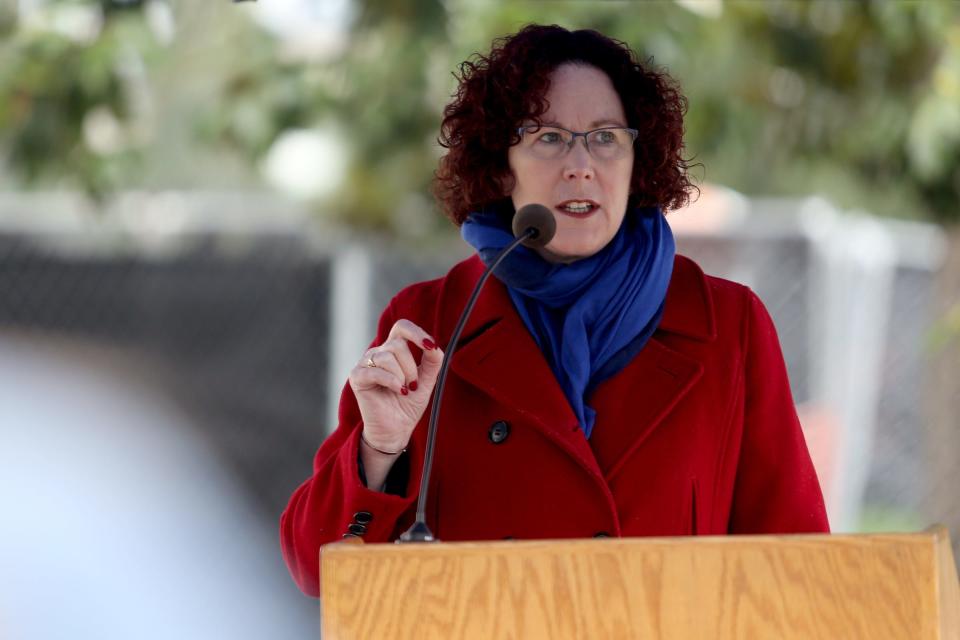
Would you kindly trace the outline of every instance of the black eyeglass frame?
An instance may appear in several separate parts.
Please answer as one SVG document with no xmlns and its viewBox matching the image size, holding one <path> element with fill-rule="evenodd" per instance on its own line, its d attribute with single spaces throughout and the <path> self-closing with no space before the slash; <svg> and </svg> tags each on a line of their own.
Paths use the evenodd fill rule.
<svg viewBox="0 0 960 640">
<path fill-rule="evenodd" d="M 588 152 L 590 152 L 589 144 L 587 136 L 599 131 L 610 130 L 623 130 L 628 132 L 632 138 L 631 144 L 635 143 L 639 135 L 639 130 L 628 127 L 612 126 L 602 127 L 584 132 L 577 132 L 555 125 L 534 125 L 521 126 L 517 128 L 517 134 L 522 142 L 525 133 L 533 133 L 545 128 L 561 130 L 568 133 L 572 136 L 567 146 L 567 153 L 571 150 L 578 137 L 583 137 L 585 146 Z"/>
</svg>

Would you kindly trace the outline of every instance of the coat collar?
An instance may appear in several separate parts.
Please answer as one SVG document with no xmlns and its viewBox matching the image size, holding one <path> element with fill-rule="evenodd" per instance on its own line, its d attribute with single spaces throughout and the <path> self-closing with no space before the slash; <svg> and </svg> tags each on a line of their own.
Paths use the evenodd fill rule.
<svg viewBox="0 0 960 640">
<path fill-rule="evenodd" d="M 597 400 L 598 422 L 590 442 L 584 438 L 573 412 L 542 353 L 515 310 L 505 286 L 494 277 L 489 278 L 465 327 L 450 365 L 453 373 L 488 394 L 504 406 L 527 417 L 550 439 L 563 448 L 598 479 L 611 476 L 634 448 L 644 439 L 700 377 L 703 368 L 698 361 L 665 345 L 663 340 L 669 333 L 700 341 L 712 341 L 716 335 L 714 312 L 707 279 L 698 265 L 686 257 L 677 255 L 660 325 L 647 345 L 629 365 L 599 386 L 592 399 Z M 485 267 L 476 255 L 456 266 L 449 274 L 443 308 L 451 310 L 451 316 L 444 318 L 441 341 L 447 345 L 454 323 Z M 642 411 L 636 414 L 639 420 L 628 420 L 619 408 L 609 422 L 603 418 L 609 388 L 633 389 L 632 398 L 642 400 Z"/>
<path fill-rule="evenodd" d="M 696 340 L 710 341 L 717 337 L 713 303 L 708 282 L 703 271 L 692 259 L 676 254 L 671 279 L 666 296 L 664 312 L 655 335 L 661 332 L 672 333 Z M 517 315 L 504 285 L 492 275 L 482 291 L 461 338 L 461 344 L 480 328 L 486 327 L 508 315 Z M 458 308 L 462 309 L 470 292 L 477 281 L 481 277 L 485 266 L 476 254 L 456 266 L 451 275 L 455 276 L 454 289 L 462 294 L 463 301 Z"/>
<path fill-rule="evenodd" d="M 716 337 L 716 327 L 713 304 L 709 286 L 704 273 L 696 263 L 685 256 L 677 255 L 674 262 L 674 267 L 666 297 L 664 313 L 657 331 L 669 332 L 697 340 L 710 341 Z"/>
</svg>

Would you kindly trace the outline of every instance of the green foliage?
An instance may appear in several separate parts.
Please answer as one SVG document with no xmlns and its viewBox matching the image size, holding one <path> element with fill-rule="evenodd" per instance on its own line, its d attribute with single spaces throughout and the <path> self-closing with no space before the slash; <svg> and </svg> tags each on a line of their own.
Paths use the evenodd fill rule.
<svg viewBox="0 0 960 640">
<path fill-rule="evenodd" d="M 331 102 L 323 87 L 300 65 L 277 61 L 267 43 L 254 42 L 254 49 L 248 49 L 244 58 L 218 85 L 218 101 L 204 111 L 197 121 L 197 130 L 206 142 L 225 145 L 254 160 L 262 158 L 279 135 L 286 130 L 307 126 L 320 114 L 330 109 Z"/>
<path fill-rule="evenodd" d="M 487 50 L 492 38 L 515 31 L 527 22 L 557 23 L 570 28 L 593 28 L 630 43 L 642 56 L 665 68 L 679 80 L 691 104 L 687 118 L 688 151 L 701 165 L 698 176 L 752 194 L 806 195 L 819 192 L 843 206 L 862 208 L 882 214 L 956 222 L 960 213 L 960 4 L 942 0 L 923 2 L 853 2 L 815 1 L 726 2 L 718 17 L 697 14 L 673 2 L 522 2 L 500 3 L 459 0 L 446 3 L 448 18 L 445 42 L 430 34 L 433 52 L 387 19 L 355 33 L 354 46 L 361 50 L 340 62 L 353 80 L 349 104 L 390 105 L 386 110 L 350 110 L 356 123 L 363 115 L 362 137 L 380 141 L 385 127 L 411 134 L 392 138 L 392 146 L 382 151 L 423 163 L 395 181 L 388 162 L 361 154 L 358 169 L 382 189 L 422 189 L 435 165 L 435 157 L 420 151 L 437 130 L 439 110 L 454 86 L 447 72 L 474 52 Z M 427 105 L 409 104 L 423 93 L 424 80 L 415 70 L 417 57 L 421 68 L 445 77 L 445 93 L 433 91 Z M 377 202 L 365 199 L 356 210 L 369 211 L 399 198 L 381 195 Z M 383 69 L 371 71 L 361 49 L 366 49 Z M 386 51 L 397 52 L 385 66 L 382 61 Z M 404 117 L 410 107 L 420 112 Z"/>
<path fill-rule="evenodd" d="M 860 520 L 856 527 L 856 531 L 862 533 L 921 531 L 928 525 L 921 514 L 913 509 L 883 505 L 865 505 L 860 516 Z"/>
<path fill-rule="evenodd" d="M 555 22 L 570 28 L 593 28 L 629 43 L 644 58 L 650 57 L 678 79 L 691 105 L 686 119 L 688 152 L 703 165 L 703 178 L 749 193 L 799 195 L 820 192 L 844 206 L 865 208 L 882 214 L 953 221 L 960 220 L 960 4 L 946 0 L 923 2 L 836 2 L 832 0 L 725 2 L 719 17 L 700 15 L 671 2 L 535 2 L 495 5 L 461 2 L 459 23 L 465 32 L 489 23 L 490 34 L 511 32 L 526 22 Z"/>
<path fill-rule="evenodd" d="M 419 234 L 445 225 L 430 203 L 429 186 L 441 150 L 436 142 L 441 111 L 455 87 L 452 71 L 473 52 L 489 50 L 491 40 L 532 22 L 596 29 L 627 42 L 677 78 L 688 97 L 687 150 L 702 166 L 697 175 L 751 194 L 824 195 L 843 205 L 886 214 L 949 221 L 960 220 L 960 3 L 943 0 L 918 2 L 809 0 L 727 1 L 718 15 L 707 15 L 710 2 L 490 2 L 486 0 L 357 0 L 349 41 L 338 54 L 319 61 L 285 55 L 279 42 L 248 21 L 241 7 L 225 0 L 202 4 L 172 0 L 179 31 L 173 46 L 161 46 L 144 20 L 149 3 L 112 0 L 59 0 L 51 5 L 97 7 L 104 25 L 93 41 L 74 40 L 50 30 L 25 29 L 0 11 L 0 154 L 24 184 L 77 184 L 94 197 L 143 182 L 166 186 L 191 185 L 219 179 L 247 186 L 275 140 L 286 130 L 333 123 L 351 144 L 346 182 L 332 199 L 315 205 L 356 225 Z M 153 105 L 153 128 L 144 127 L 135 97 L 146 94 Z M 90 133 L 97 123 L 113 123 L 118 141 L 108 145 Z M 196 164 L 179 161 L 186 153 Z"/>
<path fill-rule="evenodd" d="M 368 226 L 385 226 L 403 230 L 395 214 L 412 193 L 427 194 L 437 158 L 435 139 L 443 100 L 430 93 L 437 73 L 445 75 L 447 37 L 443 27 L 446 15 L 439 1 L 365 2 L 354 25 L 350 44 L 343 57 L 333 63 L 344 75 L 337 98 L 336 116 L 349 135 L 353 145 L 352 161 L 345 186 L 337 198 L 337 206 L 343 218 Z M 410 213 L 423 226 L 439 220 L 429 206 Z"/>
<path fill-rule="evenodd" d="M 136 87 L 136 69 L 151 53 L 150 38 L 138 16 L 128 9 L 122 11 L 105 1 L 100 12 L 90 8 L 86 15 L 95 22 L 103 20 L 96 37 L 88 40 L 81 35 L 71 35 L 40 27 L 13 29 L 8 16 L 6 35 L 0 44 L 0 141 L 8 165 L 29 184 L 44 180 L 73 183 L 98 200 L 115 187 L 127 173 L 135 170 L 137 158 L 142 146 L 131 126 L 131 100 Z M 112 129 L 106 134 L 117 140 L 104 142 L 109 149 L 97 149 L 96 134 L 90 130 L 98 125 L 95 116 L 99 116 L 100 126 Z M 81 3 L 60 2 L 52 6 L 79 7 Z M 148 43 L 134 48 L 131 43 Z"/>
<path fill-rule="evenodd" d="M 439 2 L 370 2 L 362 3 L 353 25 L 350 41 L 342 53 L 325 62 L 285 62 L 276 60 L 275 43 L 264 40 L 224 77 L 220 102 L 201 117 L 205 139 L 232 147 L 254 162 L 261 161 L 273 142 L 287 129 L 315 126 L 324 122 L 334 122 L 351 145 L 345 184 L 331 201 L 317 203 L 317 207 L 356 227 L 410 229 L 395 216 L 398 206 L 420 200 L 414 195 L 427 193 L 437 156 L 429 137 L 435 136 L 441 99 L 431 102 L 426 100 L 437 69 L 436 52 L 447 43 L 443 27 L 446 15 Z M 435 227 L 440 225 L 429 205 L 411 213 L 415 228 Z"/>
</svg>

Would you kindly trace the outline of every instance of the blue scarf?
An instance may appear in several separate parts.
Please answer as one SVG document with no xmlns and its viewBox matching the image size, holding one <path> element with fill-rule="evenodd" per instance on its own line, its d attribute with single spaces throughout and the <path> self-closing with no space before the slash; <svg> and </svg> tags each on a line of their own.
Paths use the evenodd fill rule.
<svg viewBox="0 0 960 640">
<path fill-rule="evenodd" d="M 614 238 L 596 254 L 568 264 L 549 263 L 526 246 L 519 246 L 493 273 L 505 285 L 516 309 L 547 359 L 585 434 L 589 439 L 597 413 L 584 401 L 600 382 L 621 370 L 640 351 L 659 324 L 672 271 L 675 249 L 673 235 L 660 209 L 653 207 L 629 211 Z M 462 238 L 477 250 L 482 261 L 489 266 L 501 250 L 515 239 L 505 215 L 485 210 L 470 215 L 461 227 Z"/>
</svg>

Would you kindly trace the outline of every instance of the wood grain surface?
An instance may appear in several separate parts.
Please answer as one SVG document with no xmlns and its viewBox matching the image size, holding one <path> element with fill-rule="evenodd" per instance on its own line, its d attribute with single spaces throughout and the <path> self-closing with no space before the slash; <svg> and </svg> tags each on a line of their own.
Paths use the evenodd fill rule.
<svg viewBox="0 0 960 640">
<path fill-rule="evenodd" d="M 934 537 L 937 548 L 938 578 L 940 605 L 940 637 L 947 640 L 960 640 L 960 584 L 952 551 L 948 531 L 943 525 L 935 525 L 928 530 Z"/>
<path fill-rule="evenodd" d="M 957 581 L 951 558 L 943 558 L 945 529 L 916 534 L 851 535 L 748 536 L 458 543 L 419 545 L 327 545 L 322 552 L 322 624 L 324 639 L 371 638 L 562 638 L 845 639 L 944 639 L 957 637 Z"/>
</svg>

